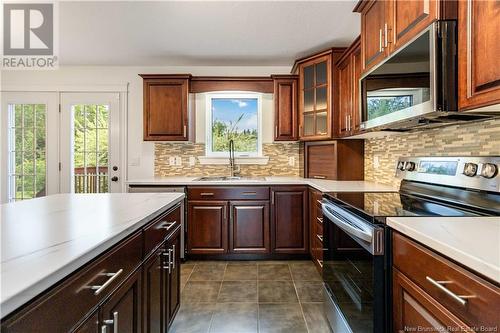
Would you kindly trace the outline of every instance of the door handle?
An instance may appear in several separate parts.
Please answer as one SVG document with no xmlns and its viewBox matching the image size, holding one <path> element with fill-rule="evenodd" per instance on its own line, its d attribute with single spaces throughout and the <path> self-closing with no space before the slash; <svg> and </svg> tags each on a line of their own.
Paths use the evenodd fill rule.
<svg viewBox="0 0 500 333">
<path fill-rule="evenodd" d="M 101 328 L 101 333 L 107 333 L 107 326 L 109 325 L 113 325 L 113 333 L 118 333 L 118 313 L 116 310 L 113 314 L 113 319 L 104 320 L 103 322 L 104 324 Z"/>
<path fill-rule="evenodd" d="M 118 177 L 117 176 L 113 176 L 111 179 L 111 181 L 116 182 L 118 181 Z"/>
</svg>

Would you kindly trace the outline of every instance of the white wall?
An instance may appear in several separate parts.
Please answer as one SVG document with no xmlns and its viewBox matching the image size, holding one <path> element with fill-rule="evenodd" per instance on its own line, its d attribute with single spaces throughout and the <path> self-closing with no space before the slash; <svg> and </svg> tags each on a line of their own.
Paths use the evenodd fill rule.
<svg viewBox="0 0 500 333">
<path fill-rule="evenodd" d="M 142 79 L 137 74 L 144 73 L 156 74 L 163 73 L 187 73 L 200 76 L 266 76 L 272 74 L 288 74 L 290 70 L 289 66 L 274 67 L 256 66 L 231 67 L 227 66 L 215 67 L 126 67 L 101 67 L 80 66 L 76 67 L 62 67 L 58 70 L 48 71 L 2 71 L 1 78 L 1 89 L 5 90 L 13 86 L 17 90 L 24 90 L 29 91 L 44 86 L 57 87 L 59 91 L 64 91 L 65 87 L 90 86 L 95 86 L 98 92 L 99 86 L 108 85 L 122 85 L 129 84 L 128 103 L 128 126 L 127 130 L 128 136 L 127 148 L 128 156 L 128 179 L 148 178 L 154 176 L 154 143 L 142 141 L 143 130 L 142 115 L 143 108 L 142 91 Z M 264 121 L 264 124 L 272 126 L 272 122 Z"/>
</svg>

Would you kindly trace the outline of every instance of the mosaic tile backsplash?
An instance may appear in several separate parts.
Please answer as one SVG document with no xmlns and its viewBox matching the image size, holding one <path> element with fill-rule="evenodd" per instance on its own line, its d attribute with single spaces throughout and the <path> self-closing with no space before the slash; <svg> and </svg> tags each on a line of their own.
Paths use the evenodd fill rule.
<svg viewBox="0 0 500 333">
<path fill-rule="evenodd" d="M 196 176 L 219 175 L 229 175 L 229 167 L 224 165 L 201 165 L 198 160 L 197 157 L 201 156 L 205 156 L 205 143 L 155 143 L 155 176 Z M 293 142 L 294 143 L 280 143 L 262 144 L 263 155 L 269 157 L 269 163 L 266 165 L 240 165 L 242 176 L 299 176 L 303 167 L 303 161 L 299 152 L 302 151 L 301 144 Z M 182 166 L 173 166 L 169 165 L 169 157 L 178 156 L 182 158 Z M 195 166 L 189 166 L 189 157 L 196 157 Z M 295 157 L 295 162 L 294 167 L 288 164 L 289 157 Z"/>
<path fill-rule="evenodd" d="M 468 124 L 448 126 L 434 129 L 429 129 L 420 131 L 381 138 L 365 140 L 365 180 L 375 181 L 391 185 L 398 186 L 400 181 L 394 178 L 396 162 L 400 156 L 462 156 L 485 155 L 500 155 L 500 119 L 477 122 Z M 374 167 L 374 158 L 378 156 L 379 164 L 378 168 Z"/>
</svg>

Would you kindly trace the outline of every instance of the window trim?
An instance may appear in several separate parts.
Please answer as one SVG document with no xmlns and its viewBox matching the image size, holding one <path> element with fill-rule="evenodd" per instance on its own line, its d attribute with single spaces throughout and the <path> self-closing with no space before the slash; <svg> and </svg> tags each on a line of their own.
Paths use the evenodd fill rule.
<svg viewBox="0 0 500 333">
<path fill-rule="evenodd" d="M 247 158 L 262 157 L 262 138 L 263 135 L 262 130 L 262 93 L 240 92 L 214 92 L 206 94 L 206 112 L 205 127 L 206 131 L 205 152 L 206 157 L 229 157 L 229 152 L 212 152 L 212 101 L 214 98 L 237 99 L 257 99 L 257 152 L 235 152 L 235 157 L 242 158 L 249 157 Z"/>
</svg>

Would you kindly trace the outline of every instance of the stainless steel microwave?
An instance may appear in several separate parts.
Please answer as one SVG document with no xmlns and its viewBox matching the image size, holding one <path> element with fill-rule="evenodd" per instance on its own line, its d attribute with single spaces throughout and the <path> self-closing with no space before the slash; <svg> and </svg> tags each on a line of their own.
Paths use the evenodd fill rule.
<svg viewBox="0 0 500 333">
<path fill-rule="evenodd" d="M 454 20 L 435 22 L 381 63 L 360 78 L 361 130 L 407 130 L 419 127 L 426 127 L 471 120 L 477 120 L 491 117 L 491 115 L 486 115 L 458 112 L 457 99 L 457 26 Z"/>
</svg>

